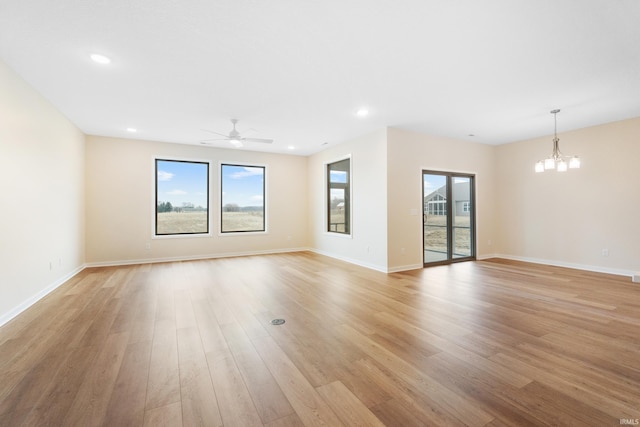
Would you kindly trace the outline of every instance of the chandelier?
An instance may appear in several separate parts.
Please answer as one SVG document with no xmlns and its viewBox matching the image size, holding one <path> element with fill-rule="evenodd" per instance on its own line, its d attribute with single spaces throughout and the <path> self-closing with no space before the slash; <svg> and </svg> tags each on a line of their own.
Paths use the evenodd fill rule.
<svg viewBox="0 0 640 427">
<path fill-rule="evenodd" d="M 555 169 L 559 172 L 563 172 L 567 171 L 567 168 L 575 169 L 580 168 L 580 160 L 578 156 L 565 156 L 560 152 L 559 145 L 559 139 L 557 136 L 557 123 L 556 116 L 560 111 L 560 109 L 555 109 L 550 112 L 554 115 L 554 128 L 553 149 L 551 154 L 548 158 L 536 162 L 535 167 L 535 172 L 543 172 L 550 169 Z"/>
</svg>

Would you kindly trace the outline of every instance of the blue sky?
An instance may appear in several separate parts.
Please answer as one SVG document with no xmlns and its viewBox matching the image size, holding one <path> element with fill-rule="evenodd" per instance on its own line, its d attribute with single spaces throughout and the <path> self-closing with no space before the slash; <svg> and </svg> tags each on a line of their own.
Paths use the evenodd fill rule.
<svg viewBox="0 0 640 427">
<path fill-rule="evenodd" d="M 264 168 L 260 167 L 239 166 L 231 165 L 222 165 L 222 205 L 233 203 L 241 207 L 252 206 L 264 206 L 263 194 Z"/>
<path fill-rule="evenodd" d="M 345 171 L 331 170 L 330 173 L 330 181 L 336 183 L 346 183 L 347 181 L 347 172 Z"/>
<path fill-rule="evenodd" d="M 192 203 L 194 207 L 201 206 L 206 208 L 207 204 L 207 171 L 208 163 L 202 163 L 186 162 L 157 160 L 157 169 L 158 201 L 169 202 L 175 207 L 181 207 L 185 203 Z"/>
<path fill-rule="evenodd" d="M 446 176 L 442 175 L 424 175 L 423 180 L 424 178 L 424 197 L 430 194 L 434 191 L 446 184 Z"/>
</svg>

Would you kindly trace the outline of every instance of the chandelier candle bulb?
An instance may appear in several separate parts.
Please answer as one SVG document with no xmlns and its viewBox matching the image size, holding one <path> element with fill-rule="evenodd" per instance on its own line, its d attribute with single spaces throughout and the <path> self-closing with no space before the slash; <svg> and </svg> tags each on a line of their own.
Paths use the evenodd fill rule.
<svg viewBox="0 0 640 427">
<path fill-rule="evenodd" d="M 573 156 L 570 160 L 569 164 L 569 168 L 573 169 L 578 168 L 580 168 L 580 160 L 578 156 Z"/>
</svg>

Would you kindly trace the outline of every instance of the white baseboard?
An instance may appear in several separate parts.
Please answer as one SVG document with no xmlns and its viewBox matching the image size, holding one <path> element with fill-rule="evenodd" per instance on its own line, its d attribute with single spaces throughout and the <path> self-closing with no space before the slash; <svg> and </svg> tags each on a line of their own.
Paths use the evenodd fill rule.
<svg viewBox="0 0 640 427">
<path fill-rule="evenodd" d="M 390 268 L 386 271 L 389 273 L 394 273 L 413 270 L 421 269 L 425 269 L 423 264 L 413 264 L 411 265 L 399 266 L 391 268 Z"/>
<path fill-rule="evenodd" d="M 616 269 L 598 266 L 589 265 L 559 261 L 518 256 L 502 254 L 496 254 L 484 257 L 481 259 L 496 258 L 501 258 L 510 260 L 527 262 L 574 269 L 602 273 L 629 277 L 633 279 L 634 273 L 633 271 L 621 269 Z"/>
<path fill-rule="evenodd" d="M 104 267 L 156 263 L 201 260 L 223 258 L 258 255 L 265 255 L 281 253 L 298 252 L 310 250 L 307 248 L 285 248 L 287 249 L 282 249 L 259 251 L 249 251 L 222 253 L 208 254 L 189 256 L 164 257 L 160 258 L 121 260 L 90 262 L 86 263 L 86 267 Z"/>
<path fill-rule="evenodd" d="M 85 265 L 82 265 L 66 275 L 58 279 L 41 290 L 41 291 L 24 301 L 20 304 L 9 311 L 0 316 L 0 326 L 4 325 L 50 293 L 85 269 Z"/>
<path fill-rule="evenodd" d="M 371 269 L 384 273 L 388 273 L 387 267 L 369 263 L 354 259 L 337 255 L 332 253 L 313 248 L 308 248 L 307 250 L 314 253 L 336 259 L 352 264 Z"/>
<path fill-rule="evenodd" d="M 476 257 L 476 260 L 484 260 L 492 258 L 500 258 L 501 256 L 497 254 L 483 254 L 485 255 L 480 255 Z"/>
</svg>

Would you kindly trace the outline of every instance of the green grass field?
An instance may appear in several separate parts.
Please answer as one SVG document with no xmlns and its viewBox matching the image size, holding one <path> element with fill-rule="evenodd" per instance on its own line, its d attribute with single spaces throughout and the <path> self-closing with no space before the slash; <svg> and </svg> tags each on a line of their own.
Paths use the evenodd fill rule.
<svg viewBox="0 0 640 427">
<path fill-rule="evenodd" d="M 263 220 L 263 212 L 224 212 L 222 218 L 223 232 L 243 231 L 263 231 L 265 227 Z"/>
<path fill-rule="evenodd" d="M 201 211 L 199 212 L 167 212 L 158 214 L 157 234 L 176 234 L 207 233 L 207 211 Z M 223 212 L 223 230 L 226 232 L 261 231 L 264 229 L 262 212 Z M 219 227 L 217 223 L 215 224 L 209 224 L 210 231 L 217 231 Z"/>
<path fill-rule="evenodd" d="M 157 234 L 205 233 L 207 232 L 207 211 L 200 211 L 198 212 L 168 212 L 158 213 L 157 218 Z"/>
</svg>

